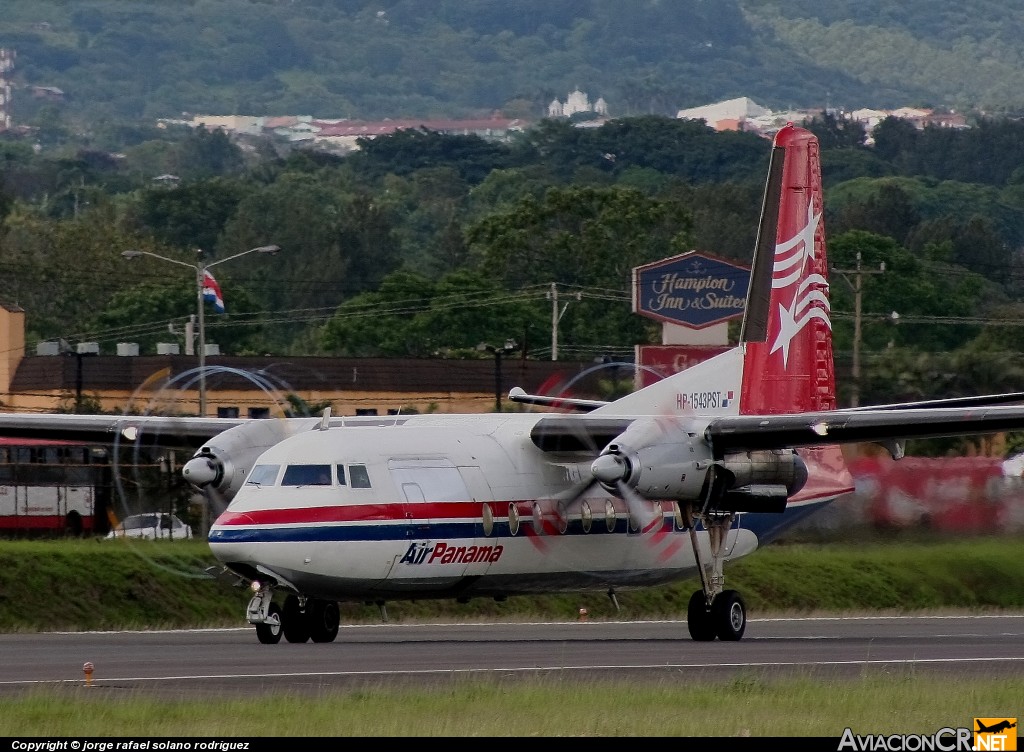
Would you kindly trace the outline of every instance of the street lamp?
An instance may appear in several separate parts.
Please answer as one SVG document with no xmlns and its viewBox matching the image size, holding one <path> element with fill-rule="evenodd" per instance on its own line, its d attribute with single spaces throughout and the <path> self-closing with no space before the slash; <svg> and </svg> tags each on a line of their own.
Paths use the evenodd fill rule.
<svg viewBox="0 0 1024 752">
<path fill-rule="evenodd" d="M 197 260 L 195 264 L 163 256 L 152 252 L 140 250 L 126 250 L 121 253 L 122 257 L 129 260 L 143 256 L 147 256 L 178 265 L 187 267 L 195 271 L 197 294 L 198 331 L 199 347 L 199 415 L 204 418 L 206 414 L 206 389 L 205 366 L 206 349 L 205 344 L 205 309 L 203 293 L 204 281 L 204 274 L 208 268 L 252 253 L 275 254 L 281 250 L 278 245 L 267 245 L 257 247 L 208 263 L 203 263 L 202 259 L 204 253 L 201 249 L 197 249 Z"/>
<path fill-rule="evenodd" d="M 481 352 L 489 352 L 493 354 L 495 359 L 495 411 L 501 413 L 502 373 L 502 357 L 507 354 L 514 352 L 518 349 L 518 344 L 513 339 L 507 339 L 503 347 L 496 347 L 487 343 L 482 343 L 478 344 L 476 349 Z"/>
</svg>

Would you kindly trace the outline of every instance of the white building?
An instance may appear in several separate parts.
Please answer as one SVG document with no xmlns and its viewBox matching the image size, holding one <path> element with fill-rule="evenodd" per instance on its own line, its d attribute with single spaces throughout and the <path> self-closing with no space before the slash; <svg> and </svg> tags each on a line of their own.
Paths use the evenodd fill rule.
<svg viewBox="0 0 1024 752">
<path fill-rule="evenodd" d="M 592 104 L 587 93 L 578 88 L 568 94 L 567 99 L 564 103 L 555 98 L 548 106 L 548 117 L 567 117 L 580 112 L 593 112 L 603 117 L 608 115 L 608 107 L 606 102 L 602 97 Z"/>
<path fill-rule="evenodd" d="M 703 120 L 711 127 L 722 129 L 718 124 L 727 124 L 742 123 L 750 119 L 771 115 L 770 109 L 761 106 L 749 98 L 742 97 L 694 108 L 678 110 L 677 118 L 682 119 Z"/>
</svg>

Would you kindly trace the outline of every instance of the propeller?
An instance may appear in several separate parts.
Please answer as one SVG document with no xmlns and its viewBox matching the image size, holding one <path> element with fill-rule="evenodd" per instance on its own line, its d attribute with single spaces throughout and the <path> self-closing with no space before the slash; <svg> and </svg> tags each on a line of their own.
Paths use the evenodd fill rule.
<svg viewBox="0 0 1024 752">
<path fill-rule="evenodd" d="M 552 463 L 578 474 L 581 480 L 547 507 L 548 515 L 538 513 L 534 527 L 537 535 L 547 535 L 564 530 L 568 521 L 581 513 L 582 500 L 591 495 L 599 488 L 623 502 L 628 513 L 630 530 L 644 539 L 656 552 L 657 558 L 664 560 L 673 556 L 684 543 L 676 536 L 672 536 L 666 526 L 665 510 L 662 498 L 638 492 L 637 487 L 642 471 L 640 451 L 664 446 L 664 456 L 682 456 L 681 444 L 692 441 L 699 428 L 693 421 L 680 416 L 638 417 L 603 447 L 598 446 L 594 433 L 607 435 L 607 426 L 587 425 L 587 417 L 566 415 L 558 418 L 559 425 L 570 433 L 573 440 L 563 443 L 566 452 L 584 452 L 591 458 L 589 462 L 557 460 Z M 546 508 L 538 503 L 534 510 Z"/>
<path fill-rule="evenodd" d="M 187 392 L 193 392 L 200 376 L 199 368 L 187 370 L 168 379 L 166 370 L 142 385 L 129 399 L 124 412 L 148 417 L 165 416 L 158 429 L 147 426 L 127 446 L 115 447 L 113 475 L 117 490 L 118 513 L 123 516 L 152 510 L 153 458 L 158 456 L 163 484 L 173 499 L 179 452 L 184 451 L 191 455 L 181 469 L 181 476 L 201 501 L 203 520 L 197 534 L 205 534 L 211 521 L 225 511 L 231 498 L 262 451 L 294 430 L 294 422 L 283 420 L 291 406 L 284 396 L 287 385 L 273 382 L 266 374 L 222 366 L 206 366 L 204 371 L 207 382 L 215 384 L 217 379 L 242 378 L 257 386 L 269 398 L 275 418 L 258 420 L 223 419 L 223 432 L 216 433 L 220 420 L 180 416 L 181 404 L 192 399 L 184 396 Z"/>
</svg>

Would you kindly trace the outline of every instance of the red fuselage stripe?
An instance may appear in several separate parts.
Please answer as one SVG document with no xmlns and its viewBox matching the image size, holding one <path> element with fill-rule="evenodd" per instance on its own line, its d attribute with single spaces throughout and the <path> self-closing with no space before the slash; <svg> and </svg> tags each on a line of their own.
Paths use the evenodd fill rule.
<svg viewBox="0 0 1024 752">
<path fill-rule="evenodd" d="M 267 525 L 323 523 L 399 521 L 418 519 L 423 520 L 457 519 L 480 516 L 482 507 L 481 502 L 466 501 L 462 502 L 418 502 L 408 505 L 403 503 L 361 504 L 255 510 L 244 512 L 225 512 L 215 521 L 218 526 L 242 525 L 247 526 L 255 524 Z"/>
</svg>

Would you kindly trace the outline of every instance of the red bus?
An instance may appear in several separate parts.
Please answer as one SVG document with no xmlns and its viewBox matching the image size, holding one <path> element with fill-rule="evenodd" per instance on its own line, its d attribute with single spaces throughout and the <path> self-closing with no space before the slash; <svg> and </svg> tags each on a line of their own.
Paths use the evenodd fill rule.
<svg viewBox="0 0 1024 752">
<path fill-rule="evenodd" d="M 0 534 L 32 535 L 37 534 L 104 534 L 111 528 L 108 516 L 111 499 L 111 472 L 107 449 L 100 447 L 67 441 L 0 438 Z"/>
</svg>

